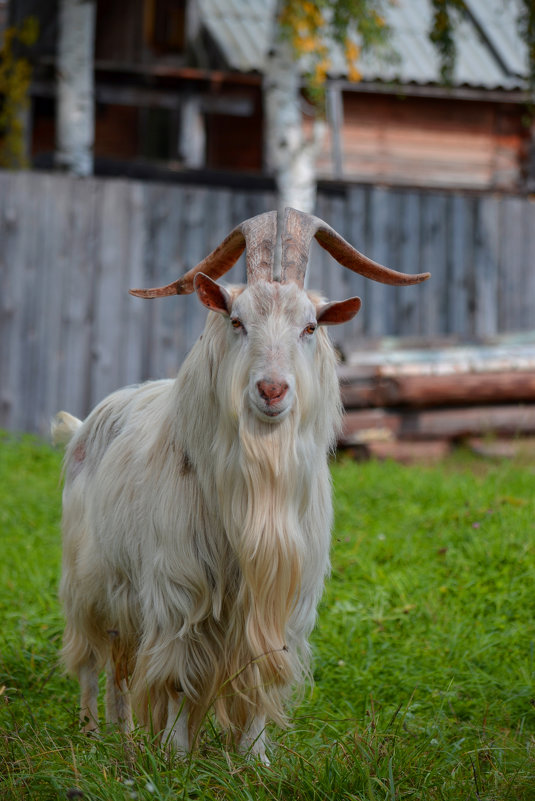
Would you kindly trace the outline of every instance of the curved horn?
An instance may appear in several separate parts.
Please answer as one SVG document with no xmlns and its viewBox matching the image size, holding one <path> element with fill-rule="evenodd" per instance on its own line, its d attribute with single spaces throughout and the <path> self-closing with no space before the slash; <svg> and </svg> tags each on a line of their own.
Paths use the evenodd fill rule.
<svg viewBox="0 0 535 801">
<path fill-rule="evenodd" d="M 228 235 L 209 255 L 177 280 L 166 286 L 144 289 L 129 289 L 130 294 L 144 298 L 153 298 L 173 295 L 190 294 L 194 291 L 194 278 L 200 271 L 215 280 L 225 274 L 235 263 L 247 246 L 246 266 L 248 284 L 260 280 L 272 281 L 274 250 L 276 240 L 277 212 L 273 211 L 258 215 L 239 224 Z"/>
<path fill-rule="evenodd" d="M 401 273 L 378 264 L 358 251 L 322 220 L 312 215 L 303 213 L 288 207 L 285 211 L 284 227 L 282 238 L 282 263 L 281 282 L 286 283 L 292 281 L 303 287 L 311 240 L 314 236 L 319 244 L 331 254 L 340 264 L 354 272 L 381 283 L 399 286 L 416 284 L 428 279 L 431 273 L 409 274 Z"/>
</svg>

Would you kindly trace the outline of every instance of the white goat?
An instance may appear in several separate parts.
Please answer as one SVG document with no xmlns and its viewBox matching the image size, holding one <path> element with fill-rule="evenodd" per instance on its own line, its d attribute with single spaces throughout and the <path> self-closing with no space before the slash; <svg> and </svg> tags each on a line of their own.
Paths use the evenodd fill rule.
<svg viewBox="0 0 535 801">
<path fill-rule="evenodd" d="M 168 287 L 131 292 L 144 298 L 195 292 L 210 312 L 205 329 L 174 380 L 152 382 L 118 391 L 102 401 L 83 423 L 61 411 L 53 426 L 53 438 L 68 445 L 65 458 L 63 573 L 60 592 L 66 618 L 63 653 L 66 668 L 80 680 L 81 716 L 87 731 L 97 728 L 97 681 L 100 670 L 107 668 L 107 720 L 131 728 L 130 700 L 141 724 L 153 727 L 176 751 L 188 751 L 209 709 L 240 747 L 265 759 L 264 727 L 268 719 L 285 724 L 284 697 L 308 668 L 308 644 L 327 568 L 332 510 L 327 455 L 341 423 L 341 408 L 334 351 L 323 326 L 347 321 L 361 308 L 358 298 L 327 304 L 302 288 L 312 236 L 344 266 L 387 284 L 412 284 L 425 279 L 427 274 L 407 276 L 377 265 L 355 250 L 321 220 L 287 208 L 284 220 L 280 281 L 272 279 L 278 215 L 271 211 L 240 224 L 208 258 Z M 247 245 L 248 287 L 223 288 L 212 280 L 227 272 Z"/>
</svg>

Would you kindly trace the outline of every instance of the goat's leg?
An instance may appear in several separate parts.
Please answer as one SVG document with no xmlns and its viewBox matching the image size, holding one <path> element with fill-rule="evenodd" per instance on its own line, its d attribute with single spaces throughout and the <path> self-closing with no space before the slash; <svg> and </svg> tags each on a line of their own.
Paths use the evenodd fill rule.
<svg viewBox="0 0 535 801">
<path fill-rule="evenodd" d="M 188 713 L 187 702 L 184 693 L 179 693 L 175 696 L 168 695 L 167 723 L 162 735 L 162 741 L 170 752 L 174 752 L 179 756 L 185 756 L 189 751 Z"/>
<path fill-rule="evenodd" d="M 250 755 L 257 758 L 266 765 L 270 764 L 269 760 L 266 754 L 265 721 L 265 716 L 261 715 L 257 715 L 252 719 L 247 727 L 242 734 L 239 745 L 239 752 Z"/>
<path fill-rule="evenodd" d="M 80 720 L 82 727 L 82 731 L 86 733 L 93 733 L 98 731 L 98 672 L 93 659 L 80 667 L 78 671 L 78 675 L 80 687 Z"/>
<path fill-rule="evenodd" d="M 118 681 L 113 663 L 109 659 L 106 669 L 106 718 L 108 723 L 117 724 L 122 731 L 127 733 L 133 730 L 133 724 L 129 691 L 127 685 L 126 679 L 123 678 Z"/>
</svg>

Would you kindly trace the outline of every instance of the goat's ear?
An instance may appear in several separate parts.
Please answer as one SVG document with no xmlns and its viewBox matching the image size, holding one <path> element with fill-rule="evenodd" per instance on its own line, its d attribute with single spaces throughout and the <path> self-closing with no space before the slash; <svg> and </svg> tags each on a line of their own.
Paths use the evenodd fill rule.
<svg viewBox="0 0 535 801">
<path fill-rule="evenodd" d="M 320 306 L 317 312 L 317 321 L 318 325 L 336 325 L 344 323 L 352 319 L 357 314 L 361 307 L 361 299 L 357 296 L 343 301 L 333 302 Z"/>
<path fill-rule="evenodd" d="M 208 309 L 228 316 L 230 312 L 231 304 L 232 303 L 230 294 L 220 285 L 203 273 L 199 273 L 195 276 L 194 283 L 194 288 L 200 300 Z"/>
</svg>

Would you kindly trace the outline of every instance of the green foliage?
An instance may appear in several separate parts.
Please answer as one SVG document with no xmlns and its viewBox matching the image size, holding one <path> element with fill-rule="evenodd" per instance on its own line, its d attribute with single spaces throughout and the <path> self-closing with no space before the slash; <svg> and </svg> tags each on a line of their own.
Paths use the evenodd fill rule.
<svg viewBox="0 0 535 801">
<path fill-rule="evenodd" d="M 77 730 L 77 684 L 65 678 L 57 664 L 62 625 L 56 594 L 60 560 L 60 455 L 32 437 L 0 436 L 0 616 L 0 797 L 6 801 L 78 798 L 107 801 L 161 799 L 287 800 L 430 801 L 531 801 L 535 796 L 535 537 L 534 466 L 529 460 L 488 464 L 461 453 L 437 467 L 405 467 L 392 463 L 355 464 L 342 458 L 332 465 L 336 512 L 332 554 L 333 565 L 313 637 L 315 685 L 294 708 L 292 730 L 269 732 L 274 743 L 271 767 L 257 765 L 225 751 L 210 723 L 198 753 L 183 762 L 170 761 L 145 733 L 137 731 L 129 739 L 105 727 L 100 738 L 86 738 Z"/>
<path fill-rule="evenodd" d="M 9 28 L 4 31 L 3 45 L 0 49 L 0 167 L 11 169 L 21 168 L 27 166 L 25 155 L 23 114 L 29 103 L 28 93 L 32 75 L 32 67 L 28 57 L 21 55 L 21 51 L 28 51 L 37 40 L 39 27 L 37 19 L 29 16 L 22 24 L 20 28 Z"/>
<path fill-rule="evenodd" d="M 387 0 L 305 0 L 283 0 L 280 5 L 279 22 L 281 32 L 291 43 L 296 60 L 304 57 L 308 64 L 305 81 L 308 96 L 320 110 L 324 107 L 326 76 L 331 65 L 329 53 L 333 43 L 339 45 L 345 55 L 349 80 L 357 82 L 361 77 L 358 67 L 358 61 L 361 53 L 367 50 L 384 48 L 388 40 L 389 31 L 385 21 L 384 10 Z"/>
<path fill-rule="evenodd" d="M 341 47 L 345 54 L 349 80 L 359 81 L 361 77 L 358 64 L 361 53 L 367 50 L 380 50 L 386 55 L 390 32 L 386 23 L 385 10 L 388 4 L 396 0 L 293 0 L 279 0 L 279 22 L 282 34 L 291 42 L 296 60 L 307 58 L 309 65 L 305 78 L 306 86 L 310 99 L 322 110 L 325 97 L 325 85 L 330 64 L 329 53 L 333 42 Z M 431 0 L 433 12 L 429 37 L 439 54 L 441 79 L 446 84 L 451 84 L 456 60 L 456 40 L 458 23 L 467 12 L 465 0 Z M 528 51 L 528 71 L 531 91 L 535 92 L 535 0 L 518 0 L 518 29 Z M 503 0 L 505 14 L 508 1 Z"/>
<path fill-rule="evenodd" d="M 535 94 L 535 4 L 534 0 L 520 0 L 520 10 L 518 20 L 518 26 L 520 34 L 527 46 L 528 50 L 529 78 L 530 89 L 533 97 Z M 534 112 L 532 98 L 532 116 Z"/>
<path fill-rule="evenodd" d="M 429 35 L 439 54 L 441 62 L 441 77 L 444 83 L 451 84 L 456 56 L 455 31 L 456 20 L 454 15 L 466 12 L 466 6 L 464 0 L 432 0 L 433 14 L 432 27 Z"/>
</svg>

